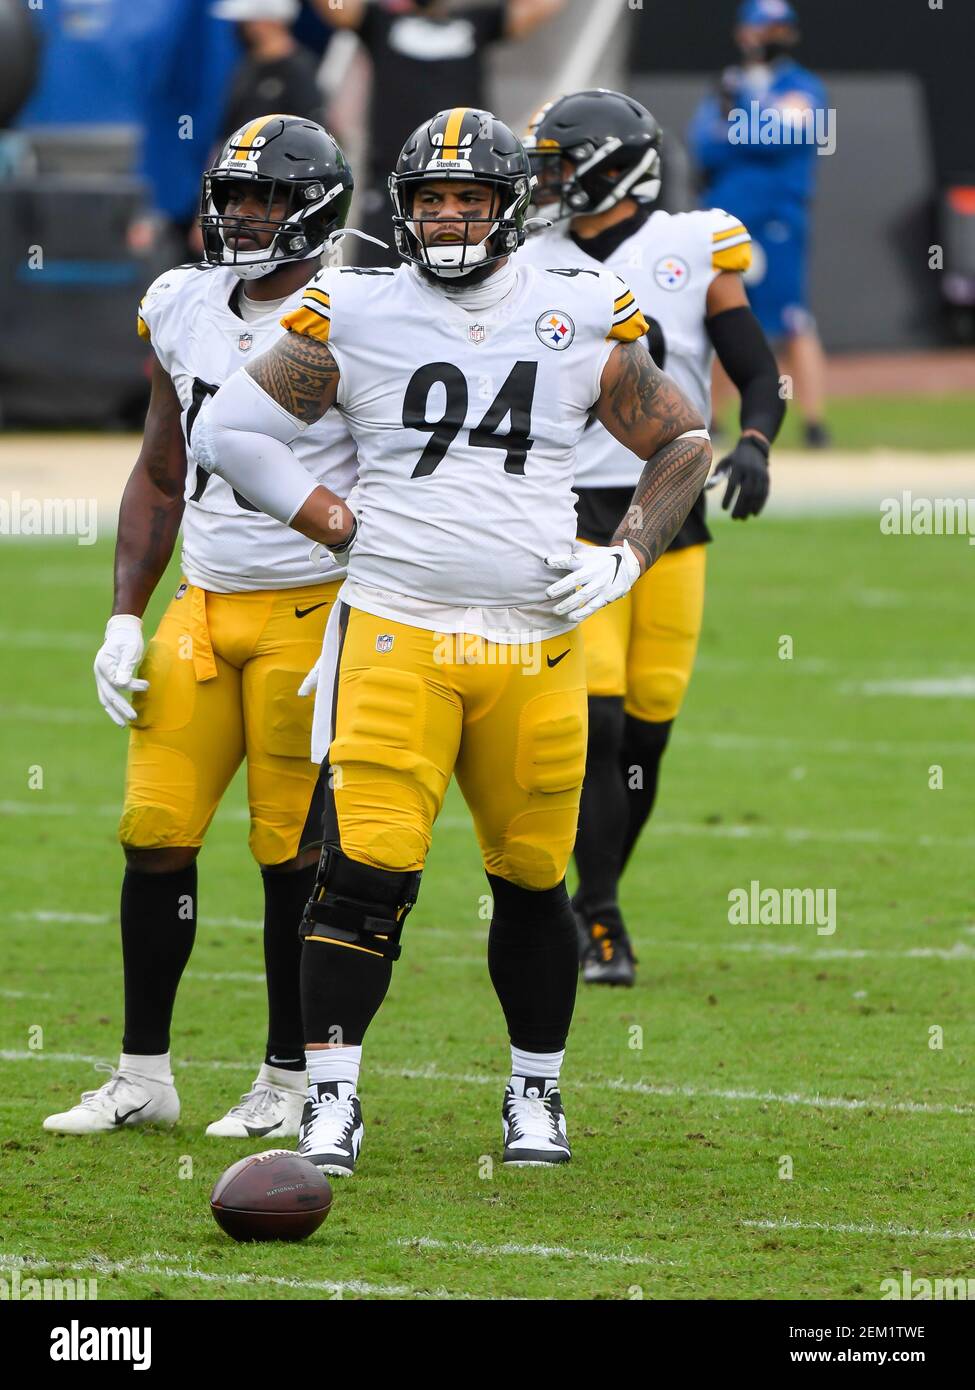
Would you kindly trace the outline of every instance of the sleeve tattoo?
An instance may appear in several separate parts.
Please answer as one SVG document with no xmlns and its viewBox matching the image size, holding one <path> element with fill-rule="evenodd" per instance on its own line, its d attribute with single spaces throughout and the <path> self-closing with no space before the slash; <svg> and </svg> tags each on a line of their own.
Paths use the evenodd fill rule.
<svg viewBox="0 0 975 1390">
<path fill-rule="evenodd" d="M 321 418 L 334 402 L 340 373 L 334 358 L 326 343 L 305 335 L 288 331 L 272 347 L 244 369 L 266 393 L 291 415 L 306 424 L 311 424 Z"/>
<path fill-rule="evenodd" d="M 657 367 L 643 343 L 633 343 L 620 351 L 621 362 L 602 416 L 609 430 L 647 459 L 629 508 L 614 537 L 616 545 L 626 540 L 643 554 L 648 568 L 659 558 L 686 519 L 706 480 L 711 457 L 710 443 L 705 437 L 686 437 L 688 431 L 702 430 L 705 423 L 674 382 Z"/>
<path fill-rule="evenodd" d="M 700 493 L 707 475 L 711 457 L 710 443 L 705 438 L 677 438 L 662 448 L 647 461 L 626 513 L 613 539 L 613 544 L 620 544 L 625 540 L 644 555 L 647 569 L 654 564 L 680 529 Z"/>
</svg>

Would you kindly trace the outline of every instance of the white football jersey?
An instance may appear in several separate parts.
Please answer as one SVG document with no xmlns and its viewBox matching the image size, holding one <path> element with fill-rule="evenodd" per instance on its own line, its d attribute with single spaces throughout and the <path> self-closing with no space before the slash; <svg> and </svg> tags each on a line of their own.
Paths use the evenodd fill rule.
<svg viewBox="0 0 975 1390">
<path fill-rule="evenodd" d="M 538 270 L 515 257 L 511 291 L 487 310 L 465 310 L 408 266 L 394 271 L 323 270 L 306 289 L 300 310 L 283 320 L 292 330 L 327 341 L 341 372 L 337 402 L 359 449 L 359 480 L 353 497 L 360 525 L 342 598 L 356 607 L 441 631 L 478 631 L 497 640 L 516 640 L 521 633 L 564 632 L 571 624 L 554 617 L 544 591 L 559 576 L 546 566 L 544 557 L 572 550 L 575 534 L 574 494 L 575 450 L 599 393 L 602 370 L 616 343 L 641 337 L 648 327 L 633 296 L 616 275 L 599 267 L 561 272 Z"/>
<path fill-rule="evenodd" d="M 570 237 L 568 221 L 529 239 L 520 254 L 537 266 L 604 267 L 613 271 L 629 283 L 644 314 L 655 319 L 662 327 L 666 348 L 665 369 L 708 423 L 711 416 L 711 373 L 714 352 L 705 327 L 707 291 L 715 277 L 724 270 L 743 271 L 750 265 L 751 238 L 740 221 L 719 209 L 677 214 L 657 210 L 603 262 L 593 258 Z M 635 486 L 640 474 L 640 463 L 596 421 L 579 444 L 576 484 L 581 487 Z"/>
<path fill-rule="evenodd" d="M 230 295 L 241 282 L 230 269 L 200 265 L 180 266 L 158 277 L 141 302 L 138 319 L 139 333 L 150 340 L 160 363 L 170 376 L 183 408 L 182 420 L 187 456 L 182 561 L 183 572 L 190 583 L 216 593 L 279 589 L 323 583 L 343 573 L 332 564 L 320 565 L 310 559 L 310 541 L 254 507 L 225 481 L 198 465 L 192 453 L 192 428 L 201 406 L 236 370 L 270 347 L 282 334 L 279 306 L 255 321 L 246 322 L 229 308 Z M 317 480 L 344 498 L 352 488 L 356 477 L 354 442 L 340 417 L 333 412 L 303 433 L 292 447 L 297 458 Z M 285 308 L 300 303 L 300 290 L 286 301 Z"/>
</svg>

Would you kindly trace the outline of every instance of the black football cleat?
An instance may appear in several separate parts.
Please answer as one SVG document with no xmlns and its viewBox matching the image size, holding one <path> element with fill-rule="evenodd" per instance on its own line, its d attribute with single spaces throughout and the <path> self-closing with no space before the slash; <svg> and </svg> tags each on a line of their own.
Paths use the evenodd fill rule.
<svg viewBox="0 0 975 1390">
<path fill-rule="evenodd" d="M 629 987 L 634 986 L 636 960 L 628 934 L 621 921 L 596 922 L 590 924 L 588 930 L 588 941 L 581 959 L 581 969 L 584 983 Z"/>
</svg>

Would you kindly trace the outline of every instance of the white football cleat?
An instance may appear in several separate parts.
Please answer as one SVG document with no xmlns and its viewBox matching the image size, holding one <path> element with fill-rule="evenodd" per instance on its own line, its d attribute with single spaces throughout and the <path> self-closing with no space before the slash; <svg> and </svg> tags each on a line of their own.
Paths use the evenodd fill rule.
<svg viewBox="0 0 975 1390">
<path fill-rule="evenodd" d="M 80 1102 L 67 1111 L 47 1116 L 42 1127 L 49 1132 L 79 1135 L 105 1133 L 128 1127 L 152 1125 L 169 1127 L 176 1124 L 180 1116 L 180 1103 L 174 1084 L 129 1072 L 121 1072 L 105 1064 L 96 1064 L 96 1070 L 111 1071 L 110 1079 L 98 1089 L 83 1093 Z"/>
<path fill-rule="evenodd" d="M 360 1151 L 364 1130 L 359 1099 L 351 1082 L 337 1082 L 313 1083 L 309 1086 L 300 1128 L 297 1152 L 325 1173 L 336 1176 L 352 1175 Z"/>
<path fill-rule="evenodd" d="M 306 1096 L 305 1089 L 293 1090 L 276 1085 L 264 1079 L 259 1075 L 252 1087 L 222 1118 L 208 1125 L 206 1132 L 209 1137 L 250 1138 L 272 1136 L 276 1138 L 297 1136 Z M 296 1080 L 303 1082 L 304 1073 L 295 1073 Z"/>
<path fill-rule="evenodd" d="M 512 1076 L 506 1089 L 502 1113 L 504 1148 L 503 1163 L 508 1166 L 546 1166 L 570 1162 L 571 1152 L 566 1131 L 566 1123 L 557 1080 Z"/>
</svg>

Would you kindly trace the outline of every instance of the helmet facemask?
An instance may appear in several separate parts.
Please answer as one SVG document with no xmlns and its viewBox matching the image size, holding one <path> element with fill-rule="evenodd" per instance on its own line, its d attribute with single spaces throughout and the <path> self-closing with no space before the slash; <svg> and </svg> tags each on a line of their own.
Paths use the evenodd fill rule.
<svg viewBox="0 0 975 1390">
<path fill-rule="evenodd" d="M 610 136 L 599 143 L 589 140 L 563 148 L 555 140 L 530 137 L 526 144 L 538 191 L 535 197 L 535 207 L 539 216 L 556 223 L 581 215 L 596 215 L 606 212 L 627 197 L 642 205 L 652 205 L 659 196 L 661 185 L 661 167 L 659 151 L 651 144 L 642 150 L 630 167 L 622 168 L 616 156 L 622 145 L 620 138 Z"/>
<path fill-rule="evenodd" d="M 318 257 L 326 250 L 336 223 L 334 203 L 347 191 L 341 182 L 328 187 L 328 181 L 297 182 L 267 177 L 243 170 L 216 168 L 204 174 L 200 216 L 206 262 L 227 267 L 243 280 L 263 278 L 285 264 Z M 227 214 L 227 209 L 233 189 L 245 184 L 264 208 L 260 215 Z M 239 234 L 255 238 L 258 244 L 243 248 L 234 241 Z M 278 205 L 277 215 L 271 215 Z"/>
<path fill-rule="evenodd" d="M 512 182 L 465 172 L 453 175 L 437 172 L 397 175 L 390 177 L 390 191 L 395 211 L 393 221 L 396 249 L 402 258 L 436 279 L 446 281 L 464 279 L 467 284 L 477 283 L 492 273 L 492 268 L 519 248 L 524 242 L 524 219 L 531 197 L 533 180 L 522 177 Z M 489 186 L 492 194 L 491 214 L 487 216 L 472 216 L 460 213 L 450 217 L 416 215 L 416 200 L 424 185 L 445 180 Z M 446 223 L 464 224 L 464 236 L 458 240 L 431 242 L 432 234 Z"/>
</svg>

